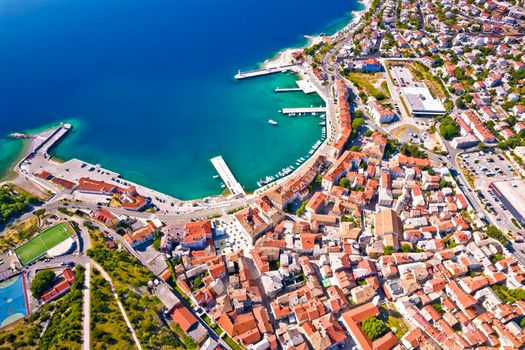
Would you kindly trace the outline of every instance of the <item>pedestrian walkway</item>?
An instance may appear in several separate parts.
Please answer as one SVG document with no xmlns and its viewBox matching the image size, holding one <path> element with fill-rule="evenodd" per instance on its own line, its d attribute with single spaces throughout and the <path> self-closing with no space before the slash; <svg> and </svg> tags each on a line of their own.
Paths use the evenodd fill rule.
<svg viewBox="0 0 525 350">
<path fill-rule="evenodd" d="M 83 350 L 90 350 L 90 287 L 91 269 L 91 265 L 88 261 L 85 266 L 85 276 L 83 292 L 84 300 L 83 309 L 84 307 L 83 314 Z"/>
</svg>

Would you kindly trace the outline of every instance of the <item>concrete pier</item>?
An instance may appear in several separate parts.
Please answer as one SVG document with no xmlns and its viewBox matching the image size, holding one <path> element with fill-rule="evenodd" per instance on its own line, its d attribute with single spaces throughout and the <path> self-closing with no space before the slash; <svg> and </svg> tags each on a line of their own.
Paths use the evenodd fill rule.
<svg viewBox="0 0 525 350">
<path fill-rule="evenodd" d="M 275 67 L 264 69 L 254 70 L 243 72 L 239 70 L 235 77 L 237 80 L 255 77 L 260 76 L 277 73 L 285 72 L 290 70 L 295 65 L 287 65 L 285 66 Z"/>
<path fill-rule="evenodd" d="M 48 154 L 48 150 L 57 142 L 67 133 L 69 132 L 71 128 L 71 124 L 62 124 L 61 126 L 56 129 L 55 130 L 41 145 L 34 150 L 43 154 L 47 155 Z"/>
<path fill-rule="evenodd" d="M 309 107 L 307 108 L 283 108 L 282 111 L 283 114 L 297 114 L 302 113 L 300 114 L 315 113 L 326 113 L 327 108 L 325 107 Z"/>
<path fill-rule="evenodd" d="M 277 88 L 276 87 L 275 92 L 279 93 L 280 92 L 287 92 L 302 91 L 302 88 Z"/>
<path fill-rule="evenodd" d="M 236 180 L 234 176 L 222 157 L 223 156 L 218 156 L 211 159 L 210 160 L 225 184 L 233 195 L 246 195 L 246 194 L 240 183 Z"/>
</svg>

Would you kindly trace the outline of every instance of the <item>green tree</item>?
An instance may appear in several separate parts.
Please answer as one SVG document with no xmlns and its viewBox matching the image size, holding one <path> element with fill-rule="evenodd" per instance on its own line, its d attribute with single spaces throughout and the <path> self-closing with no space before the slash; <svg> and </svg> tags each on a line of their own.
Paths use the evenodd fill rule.
<svg viewBox="0 0 525 350">
<path fill-rule="evenodd" d="M 39 208 L 41 209 L 37 209 L 34 213 L 34 215 L 36 215 L 38 217 L 42 216 L 43 214 L 44 216 L 45 210 L 44 208 Z"/>
<path fill-rule="evenodd" d="M 432 303 L 431 306 L 441 315 L 443 315 L 445 312 L 442 307 L 442 306 L 441 302 L 437 301 L 439 302 Z"/>
<path fill-rule="evenodd" d="M 392 255 L 395 251 L 394 247 L 390 246 L 386 246 L 385 248 L 384 246 L 384 255 Z"/>
<path fill-rule="evenodd" d="M 363 331 L 368 337 L 369 339 L 373 341 L 377 339 L 386 333 L 388 329 L 384 323 L 380 320 L 375 317 L 369 317 L 362 320 L 361 327 Z"/>
<path fill-rule="evenodd" d="M 439 127 L 440 135 L 446 139 L 446 140 L 450 140 L 456 136 L 458 136 L 460 131 L 460 127 L 459 126 L 453 118 L 449 116 L 446 117 L 442 119 Z"/>
<path fill-rule="evenodd" d="M 497 228 L 498 227 L 493 226 L 490 226 L 486 227 L 486 232 L 488 236 L 497 240 L 504 246 L 506 247 L 509 245 L 509 241 L 506 238 L 502 231 Z"/>
<path fill-rule="evenodd" d="M 401 251 L 405 253 L 407 253 L 412 252 L 412 248 L 410 244 L 406 243 L 405 243 L 401 245 Z"/>
<path fill-rule="evenodd" d="M 345 177 L 344 177 L 342 178 L 341 178 L 339 182 L 339 186 L 347 188 L 350 188 L 351 184 L 349 179 Z"/>
<path fill-rule="evenodd" d="M 30 290 L 35 298 L 38 299 L 42 296 L 44 292 L 50 288 L 53 281 L 55 277 L 55 273 L 50 270 L 42 270 L 37 272 L 34 279 L 31 284 Z"/>
</svg>

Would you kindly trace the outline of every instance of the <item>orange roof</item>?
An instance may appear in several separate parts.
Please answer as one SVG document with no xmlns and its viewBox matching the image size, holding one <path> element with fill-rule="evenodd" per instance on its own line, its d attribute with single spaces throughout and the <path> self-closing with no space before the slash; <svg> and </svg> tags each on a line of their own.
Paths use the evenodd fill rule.
<svg viewBox="0 0 525 350">
<path fill-rule="evenodd" d="M 173 309 L 170 313 L 171 318 L 186 332 L 198 321 L 189 310 L 181 304 L 179 302 Z"/>
</svg>

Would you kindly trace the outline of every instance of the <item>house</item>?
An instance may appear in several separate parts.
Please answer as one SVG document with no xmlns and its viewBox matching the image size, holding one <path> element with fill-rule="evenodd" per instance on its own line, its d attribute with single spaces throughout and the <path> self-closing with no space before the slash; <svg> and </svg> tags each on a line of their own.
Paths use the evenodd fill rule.
<svg viewBox="0 0 525 350">
<path fill-rule="evenodd" d="M 91 213 L 91 217 L 95 220 L 105 225 L 106 226 L 112 226 L 116 225 L 119 221 L 119 219 L 113 214 L 107 210 L 102 208 L 99 208 Z"/>
<path fill-rule="evenodd" d="M 365 60 L 357 61 L 354 65 L 355 68 L 364 72 L 378 72 L 382 71 L 382 66 L 380 62 L 376 59 L 375 58 L 371 58 Z"/>
<path fill-rule="evenodd" d="M 385 107 L 380 104 L 376 103 L 371 103 L 370 106 L 370 112 L 377 123 L 389 123 L 394 119 L 395 115 L 395 113 L 389 108 Z"/>
<path fill-rule="evenodd" d="M 84 177 L 79 179 L 79 182 L 77 188 L 78 191 L 83 193 L 96 194 L 111 195 L 114 190 L 115 190 L 116 186 L 111 184 L 106 183 L 102 181 L 95 180 L 88 178 Z"/>
<path fill-rule="evenodd" d="M 137 230 L 130 233 L 126 233 L 123 237 L 130 246 L 134 248 L 153 239 L 156 231 L 156 228 L 150 220 L 145 226 Z"/>
<path fill-rule="evenodd" d="M 57 278 L 57 283 L 53 285 L 53 287 L 42 295 L 41 300 L 45 303 L 52 301 L 56 299 L 67 292 L 71 287 L 75 281 L 74 271 L 68 268 L 63 271 L 62 275 Z"/>
<path fill-rule="evenodd" d="M 203 221 L 189 222 L 185 224 L 185 234 L 183 239 L 181 243 L 184 246 L 191 249 L 204 249 L 206 244 L 207 240 L 212 238 L 213 229 L 212 228 L 212 224 L 210 220 Z"/>
</svg>

